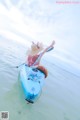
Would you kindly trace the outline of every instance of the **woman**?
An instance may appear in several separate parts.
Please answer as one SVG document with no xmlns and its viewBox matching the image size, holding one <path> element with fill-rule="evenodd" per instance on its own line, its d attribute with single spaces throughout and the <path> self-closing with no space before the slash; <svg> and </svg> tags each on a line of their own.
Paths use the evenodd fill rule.
<svg viewBox="0 0 80 120">
<path fill-rule="evenodd" d="M 31 49 L 30 50 L 29 49 L 27 53 L 28 53 L 27 61 L 26 62 L 28 64 L 28 66 L 37 68 L 37 69 L 41 70 L 42 72 L 44 72 L 46 78 L 48 73 L 47 70 L 43 66 L 40 66 L 40 61 L 43 55 L 48 51 L 49 49 L 54 47 L 53 45 L 55 44 L 55 41 L 52 41 L 51 45 L 48 46 L 48 47 L 43 50 L 43 44 L 38 42 L 37 43 L 32 42 Z M 43 51 L 42 50 L 43 50 Z"/>
</svg>

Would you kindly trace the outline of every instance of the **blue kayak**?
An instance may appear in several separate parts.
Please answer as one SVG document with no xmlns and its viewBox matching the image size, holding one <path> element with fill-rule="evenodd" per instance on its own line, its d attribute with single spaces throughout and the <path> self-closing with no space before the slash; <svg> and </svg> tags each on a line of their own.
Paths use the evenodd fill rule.
<svg viewBox="0 0 80 120">
<path fill-rule="evenodd" d="M 27 65 L 24 64 L 21 66 L 19 79 L 20 79 L 24 94 L 25 98 L 25 100 L 26 100 L 31 103 L 34 103 L 40 96 L 42 91 L 43 83 L 44 85 L 45 74 L 36 68 L 32 68 L 27 66 Z"/>
</svg>

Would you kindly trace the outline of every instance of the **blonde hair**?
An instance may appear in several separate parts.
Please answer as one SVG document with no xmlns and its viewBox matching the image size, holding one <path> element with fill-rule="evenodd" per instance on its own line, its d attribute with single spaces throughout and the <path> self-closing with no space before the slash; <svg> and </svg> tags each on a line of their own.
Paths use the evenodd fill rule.
<svg viewBox="0 0 80 120">
<path fill-rule="evenodd" d="M 32 42 L 31 48 L 28 49 L 27 54 L 30 55 L 28 54 L 33 55 L 38 54 L 40 52 L 44 49 L 43 44 L 44 43 L 38 42 L 36 43 Z"/>
</svg>

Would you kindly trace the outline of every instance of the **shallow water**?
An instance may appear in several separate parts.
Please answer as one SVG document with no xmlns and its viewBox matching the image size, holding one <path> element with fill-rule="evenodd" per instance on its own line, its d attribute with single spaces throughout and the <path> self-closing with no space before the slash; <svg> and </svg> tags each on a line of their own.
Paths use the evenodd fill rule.
<svg viewBox="0 0 80 120">
<path fill-rule="evenodd" d="M 45 79 L 45 84 L 43 88 L 42 94 L 38 101 L 36 103 L 32 104 L 27 104 L 24 98 L 23 92 L 19 81 L 18 78 L 18 74 L 19 72 L 17 68 L 14 67 L 24 62 L 25 60 L 26 47 L 22 45 L 21 44 L 11 40 L 7 40 L 7 39 L 1 36 L 0 37 L 0 111 L 9 111 L 9 114 L 10 120 L 42 120 L 46 119 L 47 120 L 80 120 L 80 78 L 71 73 L 64 70 L 54 64 L 52 64 L 48 62 L 46 62 L 45 57 L 42 61 L 42 62 L 47 68 L 49 72 L 49 74 L 46 80 Z"/>
</svg>

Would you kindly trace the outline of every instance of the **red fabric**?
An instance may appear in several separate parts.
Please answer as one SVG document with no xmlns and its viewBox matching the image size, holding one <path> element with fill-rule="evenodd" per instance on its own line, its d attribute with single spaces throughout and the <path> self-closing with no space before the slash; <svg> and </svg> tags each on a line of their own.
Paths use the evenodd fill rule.
<svg viewBox="0 0 80 120">
<path fill-rule="evenodd" d="M 28 64 L 29 66 L 33 65 L 39 56 L 39 55 L 30 56 L 29 54 L 28 59 Z M 39 65 L 39 62 L 38 62 L 34 65 Z"/>
</svg>

